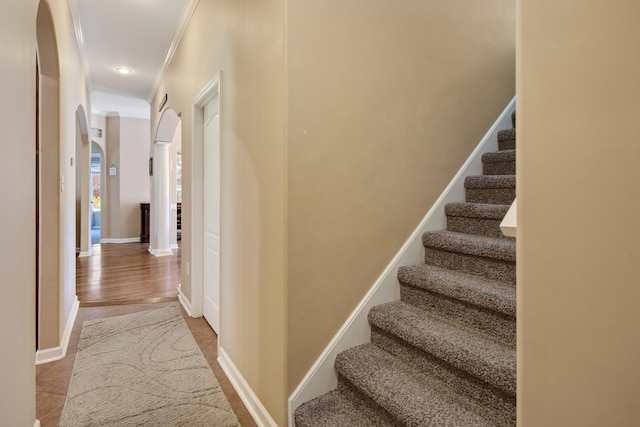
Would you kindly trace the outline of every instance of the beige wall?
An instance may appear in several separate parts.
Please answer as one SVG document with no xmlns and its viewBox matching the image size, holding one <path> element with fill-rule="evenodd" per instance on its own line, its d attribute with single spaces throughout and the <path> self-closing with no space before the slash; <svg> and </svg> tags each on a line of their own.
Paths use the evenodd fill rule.
<svg viewBox="0 0 640 427">
<path fill-rule="evenodd" d="M 288 41 L 289 275 L 288 309 L 289 351 L 289 391 L 293 390 L 326 345 L 438 197 L 468 155 L 513 96 L 515 88 L 515 3 L 507 0 L 475 1 L 381 1 L 301 0 L 288 3 Z"/>
<path fill-rule="evenodd" d="M 113 114 L 106 117 L 105 127 L 106 153 L 105 168 L 106 187 L 104 208 L 102 214 L 103 225 L 102 234 L 103 238 L 120 239 L 138 238 L 140 234 L 140 203 L 148 203 L 150 198 L 148 167 L 150 132 L 148 119 L 132 118 Z M 109 176 L 109 169 L 111 165 L 115 165 L 118 173 L 114 176 Z"/>
<path fill-rule="evenodd" d="M 112 176 L 109 172 L 110 165 L 116 165 L 117 172 L 121 172 L 120 163 L 120 118 L 117 114 L 106 118 L 106 143 L 104 169 L 104 180 L 102 183 L 105 191 L 101 214 L 102 216 L 101 222 L 102 226 L 101 232 L 102 238 L 120 238 L 120 205 L 121 173 Z"/>
<path fill-rule="evenodd" d="M 132 238 L 140 236 L 140 203 L 148 203 L 150 199 L 150 182 L 148 172 L 149 146 L 150 136 L 149 119 L 120 117 L 120 161 L 119 165 L 120 183 L 120 238 Z"/>
<path fill-rule="evenodd" d="M 39 350 L 58 346 L 75 300 L 75 259 L 76 251 L 75 226 L 76 162 L 70 163 L 75 156 L 76 128 L 76 111 L 80 105 L 84 111 L 90 111 L 88 92 L 83 74 L 68 2 L 64 0 L 52 0 L 46 2 L 50 7 L 55 37 L 51 37 L 49 30 L 43 40 L 56 47 L 48 50 L 42 61 L 52 61 L 55 49 L 59 59 L 59 70 L 43 79 L 43 106 L 50 105 L 57 107 L 58 123 L 48 128 L 46 139 L 42 141 L 51 151 L 41 153 L 43 188 L 41 226 L 52 220 L 53 225 L 45 227 L 41 237 L 42 272 L 55 272 L 42 279 L 41 297 Z M 55 119 L 55 114 L 45 113 L 44 121 Z M 59 83 L 59 99 L 51 94 L 57 91 L 55 81 Z"/>
<path fill-rule="evenodd" d="M 553 2 L 549 0 L 519 1 L 518 60 L 517 72 L 518 120 L 518 305 L 519 425 L 528 427 L 547 426 L 636 426 L 640 417 L 637 395 L 640 387 L 640 336 L 638 332 L 640 291 L 640 234 L 638 185 L 640 181 L 640 145 L 638 139 L 638 117 L 640 113 L 640 28 L 638 24 L 640 4 L 634 1 Z"/>
<path fill-rule="evenodd" d="M 76 260 L 75 245 L 75 178 L 77 162 L 71 164 L 70 159 L 75 156 L 76 126 L 76 113 L 78 106 L 82 106 L 85 112 L 91 111 L 88 90 L 83 73 L 68 1 L 64 0 L 50 0 L 51 7 L 56 33 L 60 63 L 60 174 L 64 177 L 65 191 L 61 193 L 60 205 L 61 211 L 60 251 L 61 257 L 60 286 L 59 290 L 60 300 L 60 307 L 59 336 L 61 336 L 71 312 L 72 306 L 76 298 L 75 279 L 75 264 Z"/>
<path fill-rule="evenodd" d="M 155 133 L 160 116 L 157 107 L 162 96 L 168 94 L 168 108 L 173 108 L 182 117 L 183 195 L 182 290 L 191 298 L 191 282 L 185 264 L 191 261 L 191 205 L 193 184 L 190 177 L 194 159 L 191 139 L 192 101 L 198 93 L 218 72 L 222 71 L 221 99 L 222 165 L 222 299 L 220 344 L 272 416 L 281 425 L 286 425 L 286 364 L 285 191 L 286 187 L 284 85 L 284 1 L 269 0 L 258 2 L 243 0 L 234 1 L 211 0 L 200 1 L 152 105 L 152 135 Z"/>
<path fill-rule="evenodd" d="M 0 412 L 3 425 L 20 426 L 33 426 L 35 419 L 35 281 L 35 163 L 34 158 L 35 136 L 34 120 L 35 106 L 35 28 L 37 1 L 29 0 L 3 4 L 0 16 L 0 39 L 11 42 L 0 43 L 0 91 L 8 102 L 0 103 L 0 124 L 3 134 L 0 144 L 6 160 L 0 171 L 0 177 L 4 184 L 2 194 L 5 201 L 10 201 L 0 214 L 0 232 L 4 243 L 0 248 L 0 281 L 3 295 L 0 301 L 0 335 L 3 344 L 0 359 Z"/>
</svg>

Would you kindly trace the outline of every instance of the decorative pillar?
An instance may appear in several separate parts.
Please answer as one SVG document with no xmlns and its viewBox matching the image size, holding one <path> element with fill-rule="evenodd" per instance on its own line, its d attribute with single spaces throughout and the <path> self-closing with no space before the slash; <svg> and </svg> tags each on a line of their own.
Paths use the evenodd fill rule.
<svg viewBox="0 0 640 427">
<path fill-rule="evenodd" d="M 174 255 L 170 247 L 170 190 L 169 177 L 170 171 L 169 167 L 170 163 L 170 143 L 162 142 L 157 142 L 154 144 L 153 167 L 153 198 L 151 202 L 151 227 L 152 233 L 157 233 L 150 241 L 149 252 L 155 256 L 161 256 Z"/>
</svg>

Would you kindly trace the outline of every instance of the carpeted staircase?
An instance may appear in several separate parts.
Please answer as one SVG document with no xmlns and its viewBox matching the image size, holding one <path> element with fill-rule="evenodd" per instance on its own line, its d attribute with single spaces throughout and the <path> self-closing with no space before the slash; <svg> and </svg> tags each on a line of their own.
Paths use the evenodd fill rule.
<svg viewBox="0 0 640 427">
<path fill-rule="evenodd" d="M 447 230 L 428 232 L 422 238 L 425 249 L 425 264 L 400 267 L 398 274 L 401 289 L 401 300 L 379 305 L 370 310 L 368 317 L 371 328 L 371 343 L 351 348 L 338 355 L 334 364 L 339 379 L 337 389 L 301 405 L 295 412 L 296 427 L 327 426 L 511 426 L 516 424 L 516 336 L 515 239 L 503 237 L 499 225 L 515 196 L 515 129 L 508 129 L 498 133 L 499 151 L 482 155 L 483 175 L 467 177 L 465 181 L 466 203 L 451 203 L 446 206 Z M 515 128 L 515 112 L 511 118 Z"/>
</svg>

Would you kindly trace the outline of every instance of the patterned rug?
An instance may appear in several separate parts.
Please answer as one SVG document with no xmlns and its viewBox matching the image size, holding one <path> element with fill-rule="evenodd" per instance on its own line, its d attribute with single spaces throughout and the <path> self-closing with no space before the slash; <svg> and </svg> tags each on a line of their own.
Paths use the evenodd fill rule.
<svg viewBox="0 0 640 427">
<path fill-rule="evenodd" d="M 171 306 L 160 309 L 84 322 L 70 385 L 60 423 L 60 427 L 83 426 L 238 426 L 238 422 L 211 370 L 189 330 L 178 308 Z"/>
</svg>

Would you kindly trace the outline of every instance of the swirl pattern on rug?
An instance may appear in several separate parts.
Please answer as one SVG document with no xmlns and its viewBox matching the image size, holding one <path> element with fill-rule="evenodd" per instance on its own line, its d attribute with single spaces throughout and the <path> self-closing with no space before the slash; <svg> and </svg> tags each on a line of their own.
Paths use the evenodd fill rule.
<svg viewBox="0 0 640 427">
<path fill-rule="evenodd" d="M 188 328 L 178 308 L 171 306 L 165 308 L 109 318 L 86 321 L 83 326 L 69 389 L 59 427 L 103 426 L 239 426 L 238 422 L 210 368 Z"/>
</svg>

